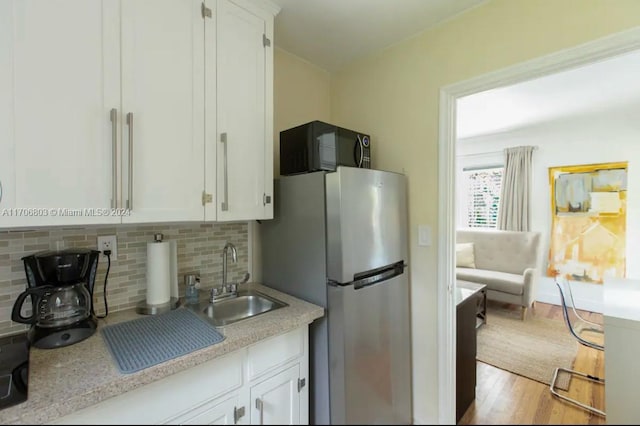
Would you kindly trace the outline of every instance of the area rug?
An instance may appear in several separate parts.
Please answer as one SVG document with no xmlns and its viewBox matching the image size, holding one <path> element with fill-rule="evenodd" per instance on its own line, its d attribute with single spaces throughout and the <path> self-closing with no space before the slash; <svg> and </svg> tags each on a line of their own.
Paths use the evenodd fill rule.
<svg viewBox="0 0 640 426">
<path fill-rule="evenodd" d="M 571 368 L 577 354 L 578 344 L 571 336 L 563 321 L 537 317 L 529 311 L 525 320 L 520 320 L 520 309 L 508 309 L 501 305 L 492 303 L 487 308 L 487 322 L 478 329 L 477 340 L 477 360 L 545 384 L 550 384 L 556 367 Z M 570 375 L 562 372 L 557 383 L 559 389 L 568 390 Z"/>
</svg>

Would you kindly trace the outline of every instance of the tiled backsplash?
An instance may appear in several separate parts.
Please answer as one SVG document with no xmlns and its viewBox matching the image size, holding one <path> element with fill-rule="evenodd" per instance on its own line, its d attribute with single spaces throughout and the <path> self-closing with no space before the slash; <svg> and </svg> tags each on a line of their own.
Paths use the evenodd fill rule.
<svg viewBox="0 0 640 426">
<path fill-rule="evenodd" d="M 162 233 L 166 241 L 177 240 L 177 249 L 180 296 L 184 295 L 184 273 L 199 272 L 201 277 L 201 289 L 207 289 L 222 282 L 222 251 L 226 241 L 235 244 L 238 254 L 237 263 L 233 263 L 230 255 L 227 263 L 229 281 L 241 280 L 248 269 L 248 231 L 246 222 L 225 224 L 170 224 L 69 227 L 48 228 L 29 231 L 0 231 L 0 336 L 15 333 L 25 329 L 26 325 L 11 322 L 11 310 L 17 297 L 27 286 L 22 257 L 39 251 L 78 247 L 96 249 L 98 235 L 117 235 L 117 259 L 112 259 L 107 286 L 109 312 L 131 308 L 146 298 L 146 247 L 148 242 L 152 242 L 155 233 Z M 104 277 L 107 267 L 106 257 L 101 256 L 94 291 L 95 312 L 99 315 L 104 313 L 103 291 Z"/>
</svg>

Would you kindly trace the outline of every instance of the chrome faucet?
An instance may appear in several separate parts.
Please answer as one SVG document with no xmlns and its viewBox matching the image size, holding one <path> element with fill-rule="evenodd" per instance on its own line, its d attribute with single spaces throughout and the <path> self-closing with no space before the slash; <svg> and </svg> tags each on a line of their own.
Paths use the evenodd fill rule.
<svg viewBox="0 0 640 426">
<path fill-rule="evenodd" d="M 246 272 L 242 281 L 235 283 L 231 283 L 228 289 L 224 291 L 220 290 L 224 288 L 224 285 L 219 287 L 215 287 L 211 289 L 210 303 L 213 303 L 225 299 L 238 296 L 239 285 L 244 284 L 248 282 L 250 277 L 250 273 Z"/>
<path fill-rule="evenodd" d="M 250 277 L 250 273 L 246 272 L 243 277 L 242 281 L 230 283 L 227 283 L 227 262 L 228 250 L 231 250 L 232 262 L 237 263 L 237 251 L 234 245 L 230 243 L 226 243 L 223 250 L 223 274 L 222 285 L 218 287 L 213 287 L 211 290 L 210 303 L 214 303 L 218 301 L 236 297 L 238 296 L 238 289 L 240 285 L 248 282 Z"/>
<path fill-rule="evenodd" d="M 237 251 L 235 247 L 232 243 L 227 242 L 224 247 L 222 256 L 223 258 L 223 268 L 222 287 L 223 293 L 228 291 L 227 280 L 227 265 L 228 249 L 231 249 L 232 260 L 235 264 L 237 261 Z"/>
<path fill-rule="evenodd" d="M 222 285 L 219 287 L 215 287 L 211 289 L 211 294 L 210 301 L 213 302 L 219 300 L 237 296 L 237 283 L 227 283 L 227 259 L 229 250 L 231 251 L 231 255 L 233 263 L 237 262 L 237 251 L 235 247 L 232 243 L 227 242 L 224 247 L 222 256 L 223 258 L 223 262 Z"/>
</svg>

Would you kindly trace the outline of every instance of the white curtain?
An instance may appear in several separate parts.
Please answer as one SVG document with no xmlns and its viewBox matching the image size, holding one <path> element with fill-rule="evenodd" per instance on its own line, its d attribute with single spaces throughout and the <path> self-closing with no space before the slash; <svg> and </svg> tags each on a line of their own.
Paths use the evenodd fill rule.
<svg viewBox="0 0 640 426">
<path fill-rule="evenodd" d="M 508 148 L 504 150 L 505 154 L 505 167 L 503 178 L 498 219 L 498 229 L 518 231 L 529 231 L 530 227 L 530 194 L 532 174 L 532 157 L 535 147 L 531 146 L 522 146 L 520 147 Z"/>
</svg>

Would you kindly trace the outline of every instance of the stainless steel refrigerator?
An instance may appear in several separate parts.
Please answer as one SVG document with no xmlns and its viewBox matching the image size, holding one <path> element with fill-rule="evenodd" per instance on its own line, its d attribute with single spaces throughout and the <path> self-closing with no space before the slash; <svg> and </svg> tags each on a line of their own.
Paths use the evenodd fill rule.
<svg viewBox="0 0 640 426">
<path fill-rule="evenodd" d="M 274 219 L 261 224 L 263 280 L 266 285 L 324 307 L 326 315 L 310 325 L 310 422 L 317 424 L 410 424 L 412 420 L 411 381 L 410 301 L 407 265 L 408 256 L 406 179 L 404 175 L 382 171 L 339 166 L 335 172 L 319 172 L 281 177 L 275 181 Z"/>
</svg>

